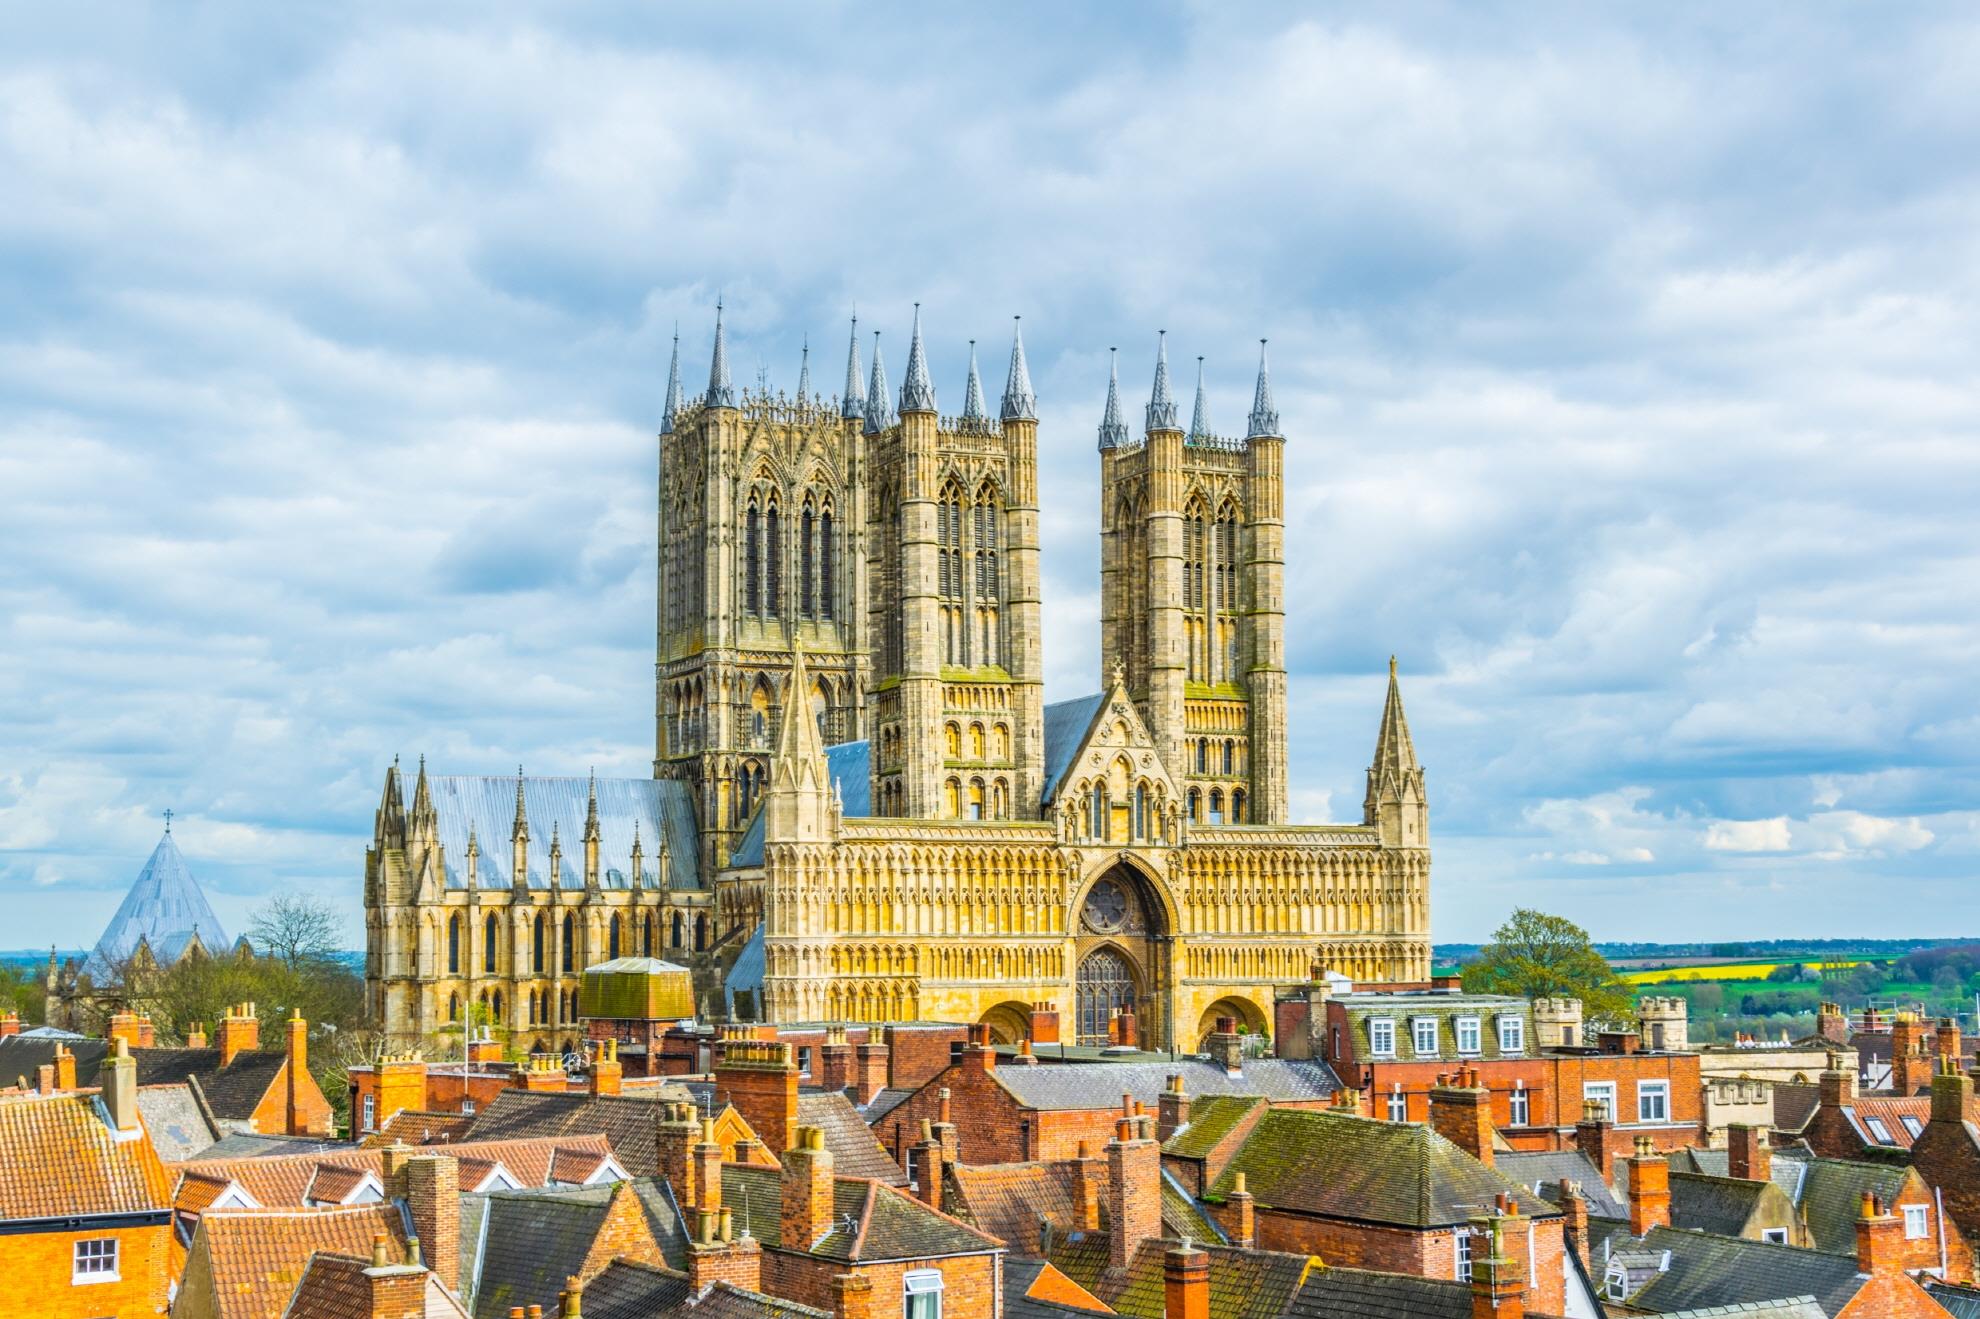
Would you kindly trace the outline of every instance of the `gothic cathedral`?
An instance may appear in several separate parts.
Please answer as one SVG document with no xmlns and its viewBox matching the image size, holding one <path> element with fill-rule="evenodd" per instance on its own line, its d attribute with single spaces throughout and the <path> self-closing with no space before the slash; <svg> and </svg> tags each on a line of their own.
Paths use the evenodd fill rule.
<svg viewBox="0 0 1980 1319">
<path fill-rule="evenodd" d="M 576 988 L 584 967 L 624 956 L 654 956 L 693 968 L 704 1014 L 796 1021 L 986 1021 L 1011 1040 L 1039 1004 L 1058 1011 L 1080 1044 L 1103 1044 L 1125 1012 L 1143 1046 L 1193 1048 L 1218 1015 L 1269 1031 L 1276 992 L 1324 968 L 1361 981 L 1420 981 L 1429 975 L 1429 854 L 1425 790 L 1392 668 L 1360 825 L 1289 824 L 1284 635 L 1284 444 L 1263 352 L 1245 436 L 1220 437 L 1207 426 L 1201 367 L 1191 425 L 1182 427 L 1162 343 L 1142 434 L 1129 433 L 1114 371 L 1100 428 L 1103 692 L 1047 704 L 1041 643 L 1037 415 L 1021 334 L 1014 334 L 1001 405 L 991 414 L 972 353 L 960 414 L 940 415 L 917 312 L 902 387 L 890 390 L 877 334 L 866 370 L 855 321 L 839 398 L 813 395 L 806 361 L 793 396 L 734 389 L 719 310 L 707 391 L 685 399 L 676 341 L 659 441 L 656 750 L 651 780 L 454 777 L 388 773 L 365 871 L 370 1006 L 393 1036 L 408 1043 L 470 1018 L 505 1028 L 518 1048 L 567 1049 L 578 1035 Z"/>
</svg>

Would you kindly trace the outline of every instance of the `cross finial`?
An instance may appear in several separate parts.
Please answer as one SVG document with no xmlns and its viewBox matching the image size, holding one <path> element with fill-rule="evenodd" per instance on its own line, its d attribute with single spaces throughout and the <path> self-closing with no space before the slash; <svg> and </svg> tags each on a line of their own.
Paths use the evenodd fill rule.
<svg viewBox="0 0 1980 1319">
<path fill-rule="evenodd" d="M 172 809 L 168 808 L 163 812 L 165 823 L 165 831 L 168 835 L 171 831 L 171 823 L 174 813 Z"/>
</svg>

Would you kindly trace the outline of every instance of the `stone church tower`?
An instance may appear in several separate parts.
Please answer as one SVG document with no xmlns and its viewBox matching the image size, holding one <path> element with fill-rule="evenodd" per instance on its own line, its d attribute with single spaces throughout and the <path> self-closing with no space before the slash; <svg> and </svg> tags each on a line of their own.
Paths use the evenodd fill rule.
<svg viewBox="0 0 1980 1319">
<path fill-rule="evenodd" d="M 1209 430 L 1200 360 L 1191 428 L 1185 433 L 1170 389 L 1166 337 L 1162 336 L 1143 437 L 1133 441 L 1121 413 L 1117 370 L 1112 375 L 1099 435 L 1102 471 L 1102 668 L 1121 671 L 1166 763 L 1183 784 L 1188 815 L 1197 824 L 1279 824 L 1287 815 L 1286 677 L 1284 652 L 1283 441 L 1262 346 L 1253 407 L 1244 439 L 1220 437 Z"/>
</svg>

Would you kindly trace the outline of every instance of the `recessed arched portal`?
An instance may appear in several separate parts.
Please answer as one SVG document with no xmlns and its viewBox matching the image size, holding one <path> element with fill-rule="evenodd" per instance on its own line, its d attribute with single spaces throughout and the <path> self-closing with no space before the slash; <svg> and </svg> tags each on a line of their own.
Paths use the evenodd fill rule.
<svg viewBox="0 0 1980 1319">
<path fill-rule="evenodd" d="M 998 1044 L 1015 1045 L 1029 1036 L 1030 1026 L 1030 1004 L 1012 1000 L 999 1003 L 986 1011 L 978 1018 L 981 1022 L 990 1026 L 993 1038 Z"/>
<path fill-rule="evenodd" d="M 1072 1035 L 1079 1045 L 1103 1047 L 1118 1042 L 1109 1028 L 1117 1012 L 1132 1012 L 1134 1020 L 1133 1042 L 1143 1047 L 1161 1047 L 1168 1037 L 1167 984 L 1170 947 L 1167 908 L 1150 879 L 1126 858 L 1099 874 L 1082 893 L 1074 920 L 1076 954 Z"/>
<path fill-rule="evenodd" d="M 1200 1047 L 1203 1041 L 1214 1029 L 1218 1019 L 1227 1017 L 1234 1020 L 1242 1032 L 1250 1034 L 1268 1034 L 1265 1012 L 1250 999 L 1238 996 L 1228 996 L 1219 999 L 1206 1008 L 1199 1020 L 1194 1041 Z"/>
</svg>

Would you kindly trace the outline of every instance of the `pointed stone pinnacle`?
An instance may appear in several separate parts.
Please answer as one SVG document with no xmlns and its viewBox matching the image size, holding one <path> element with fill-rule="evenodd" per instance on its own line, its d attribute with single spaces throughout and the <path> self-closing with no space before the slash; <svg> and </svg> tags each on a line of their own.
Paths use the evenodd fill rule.
<svg viewBox="0 0 1980 1319">
<path fill-rule="evenodd" d="M 876 330 L 872 367 L 865 402 L 864 432 L 868 434 L 875 434 L 887 429 L 893 422 L 891 402 L 880 346 L 880 333 Z"/>
<path fill-rule="evenodd" d="M 1247 438 L 1283 438 L 1280 426 L 1280 414 L 1276 408 L 1270 382 L 1265 339 L 1261 339 L 1260 363 L 1252 408 L 1248 421 Z"/>
<path fill-rule="evenodd" d="M 1204 378 L 1204 359 L 1200 354 L 1197 359 L 1198 363 L 1198 376 L 1195 395 L 1192 421 L 1189 436 L 1192 442 L 1208 438 L 1210 434 L 1206 418 L 1206 402 Z"/>
<path fill-rule="evenodd" d="M 1170 391 L 1166 346 L 1166 331 L 1159 331 L 1158 336 L 1158 358 L 1150 401 L 1146 408 L 1145 431 L 1150 434 L 1160 431 L 1174 431 L 1179 429 L 1177 409 Z"/>
<path fill-rule="evenodd" d="M 938 411 L 935 392 L 927 365 L 922 336 L 919 306 L 916 302 L 914 313 L 910 352 L 900 398 L 899 409 L 901 413 L 934 413 Z"/>
<path fill-rule="evenodd" d="M 725 331 L 723 321 L 723 304 L 718 297 L 716 324 L 708 390 L 705 399 L 706 406 L 733 408 L 736 404 L 735 392 L 732 385 L 727 359 Z"/>
<path fill-rule="evenodd" d="M 679 335 L 677 327 L 674 336 L 660 434 L 670 434 L 674 431 L 677 418 L 684 405 L 680 378 Z"/>
<path fill-rule="evenodd" d="M 841 402 L 841 417 L 845 419 L 863 418 L 864 400 L 861 363 L 858 346 L 857 317 L 855 313 L 851 318 L 851 329 L 845 381 Z"/>
<path fill-rule="evenodd" d="M 972 339 L 969 343 L 969 364 L 962 420 L 978 422 L 987 421 L 987 417 L 978 370 L 976 351 L 976 341 Z"/>
<path fill-rule="evenodd" d="M 810 384 L 808 360 L 808 334 L 803 339 L 801 354 L 801 363 L 796 396 L 800 402 L 808 398 L 810 391 Z"/>
<path fill-rule="evenodd" d="M 1014 335 L 1006 387 L 1002 400 L 1001 415 L 1004 421 L 1020 420 L 1036 422 L 1036 399 L 1031 382 L 1021 332 L 1021 317 L 1014 317 Z"/>
<path fill-rule="evenodd" d="M 1128 431 L 1121 412 L 1118 377 L 1117 349 L 1110 347 L 1110 377 L 1105 407 L 1098 434 L 1099 448 L 1104 451 L 1121 447 L 1128 443 Z"/>
</svg>

